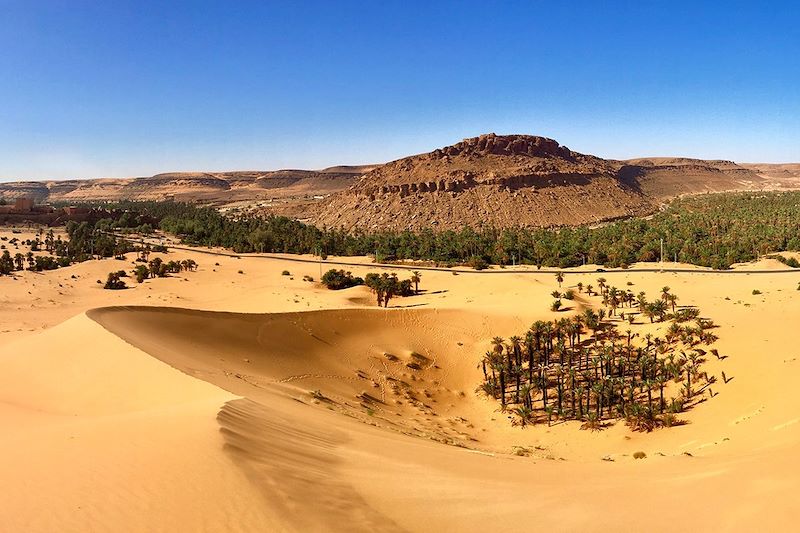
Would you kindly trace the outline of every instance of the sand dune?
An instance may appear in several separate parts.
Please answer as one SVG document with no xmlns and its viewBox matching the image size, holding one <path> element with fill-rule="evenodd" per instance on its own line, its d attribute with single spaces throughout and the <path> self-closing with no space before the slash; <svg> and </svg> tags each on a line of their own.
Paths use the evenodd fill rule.
<svg viewBox="0 0 800 533">
<path fill-rule="evenodd" d="M 89 314 L 115 333 L 174 366 L 252 400 L 228 403 L 219 416 L 227 438 L 235 443 L 235 456 L 256 483 L 274 496 L 278 486 L 285 506 L 303 510 L 287 521 L 299 530 L 322 524 L 329 528 L 345 519 L 345 529 L 481 529 L 499 523 L 514 529 L 518 515 L 537 511 L 537 524 L 585 530 L 626 523 L 633 529 L 672 529 L 692 526 L 737 528 L 758 522 L 782 523 L 796 508 L 785 492 L 797 475 L 791 467 L 798 436 L 791 419 L 773 424 L 787 415 L 767 412 L 780 406 L 782 391 L 752 390 L 754 383 L 746 383 L 744 395 L 754 394 L 754 405 L 733 394 L 689 414 L 691 425 L 634 436 L 621 426 L 600 435 L 580 431 L 573 423 L 551 428 L 512 429 L 494 407 L 465 388 L 479 379 L 473 360 L 466 355 L 486 337 L 488 323 L 478 315 L 455 311 L 362 310 L 264 315 L 217 314 L 175 309 L 111 308 Z M 763 362 L 745 362 L 748 371 L 775 369 L 766 385 L 774 389 L 785 364 L 773 365 L 767 356 Z M 684 513 L 659 526 L 650 515 L 653 504 Z M 541 457 L 513 458 L 507 454 L 513 444 L 541 447 Z M 413 371 L 404 364 L 416 350 L 433 361 L 428 369 Z M 502 502 L 500 517 L 476 512 L 471 508 L 483 501 Z M 300 501 L 315 491 L 322 488 L 328 500 L 307 509 Z M 426 444 L 408 435 L 456 443 L 469 449 Z M 397 395 L 391 391 L 391 380 L 409 383 Z M 629 455 L 642 448 L 650 458 L 635 462 Z M 327 399 L 315 402 L 307 392 L 319 389 Z M 730 517 L 704 510 L 709 507 L 729 509 Z M 421 399 L 421 405 L 409 401 L 408 393 Z M 600 460 L 604 455 L 616 459 L 612 464 Z M 399 358 L 392 367 L 386 354 Z M 365 392 L 375 400 L 363 401 Z"/>
<path fill-rule="evenodd" d="M 333 293 L 301 280 L 302 275 L 317 275 L 318 265 L 221 257 L 217 266 L 198 253 L 201 269 L 192 275 L 149 281 L 139 287 L 113 294 L 96 288 L 93 279 L 120 262 L 96 261 L 45 274 L 0 279 L 9 311 L 0 315 L 7 332 L 0 348 L 0 468 L 5 475 L 0 523 L 10 531 L 456 531 L 553 529 L 562 530 L 741 530 L 790 528 L 800 507 L 792 491 L 800 479 L 795 457 L 800 449 L 800 402 L 791 392 L 800 377 L 800 350 L 788 318 L 800 313 L 796 276 L 790 274 L 608 273 L 614 284 L 652 293 L 669 284 L 684 304 L 696 304 L 719 324 L 717 349 L 728 358 L 709 363 L 709 371 L 734 377 L 710 399 L 685 414 L 686 426 L 634 434 L 621 424 L 596 433 L 580 431 L 575 423 L 513 428 L 497 405 L 474 392 L 481 376 L 476 364 L 492 336 L 517 334 L 537 319 L 557 316 L 547 309 L 555 282 L 552 275 L 485 276 L 426 271 L 422 282 L 428 293 L 395 303 L 406 308 L 375 309 L 363 287 Z M 58 291 L 70 291 L 67 311 L 25 300 L 28 290 L 47 299 Z M 565 285 L 594 283 L 596 275 L 567 274 Z M 27 324 L 43 323 L 43 332 L 16 331 L 16 315 Z M 583 296 L 563 316 L 598 302 Z M 526 447 L 529 456 L 514 456 L 514 447 Z M 647 459 L 633 460 L 634 451 L 645 451 Z M 371 267 L 352 267 L 361 276 Z M 65 312 L 78 315 L 62 322 Z"/>
</svg>

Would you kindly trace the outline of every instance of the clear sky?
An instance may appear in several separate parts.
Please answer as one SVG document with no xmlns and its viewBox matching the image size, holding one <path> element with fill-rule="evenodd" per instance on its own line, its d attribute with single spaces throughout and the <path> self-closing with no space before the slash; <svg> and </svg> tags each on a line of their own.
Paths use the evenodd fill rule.
<svg viewBox="0 0 800 533">
<path fill-rule="evenodd" d="M 575 150 L 612 158 L 672 155 L 752 161 L 800 161 L 800 9 L 795 2 L 705 2 L 409 1 L 162 1 L 0 0 L 0 180 L 145 175 L 166 171 L 307 168 L 386 161 L 440 147 L 484 132 L 537 134 L 551 137 Z"/>
</svg>

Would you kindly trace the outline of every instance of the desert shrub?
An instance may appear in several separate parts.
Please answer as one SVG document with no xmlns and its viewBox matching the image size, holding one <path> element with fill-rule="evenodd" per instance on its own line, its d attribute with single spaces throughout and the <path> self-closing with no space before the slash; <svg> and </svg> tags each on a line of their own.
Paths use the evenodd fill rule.
<svg viewBox="0 0 800 533">
<path fill-rule="evenodd" d="M 573 300 L 575 295 L 575 294 L 574 290 L 570 289 L 568 289 L 563 295 L 564 298 L 568 300 Z"/>
<path fill-rule="evenodd" d="M 699 317 L 700 310 L 697 308 L 684 308 L 676 311 L 673 316 L 674 321 L 681 323 L 690 321 L 695 319 Z"/>
<path fill-rule="evenodd" d="M 775 259 L 788 266 L 791 268 L 800 268 L 800 261 L 793 257 L 787 258 L 780 255 L 777 254 L 773 255 L 769 255 L 766 257 L 770 258 Z"/>
<path fill-rule="evenodd" d="M 755 288 L 752 292 L 753 295 L 759 295 L 763 293 L 760 290 L 756 289 Z"/>
<path fill-rule="evenodd" d="M 634 459 L 643 459 L 647 457 L 645 452 L 642 451 L 638 451 L 633 454 Z"/>
<path fill-rule="evenodd" d="M 120 279 L 120 272 L 109 272 L 106 283 L 104 285 L 104 289 L 114 290 L 118 290 L 127 288 L 125 282 Z"/>
<path fill-rule="evenodd" d="M 475 270 L 484 270 L 489 266 L 487 261 L 481 257 L 477 256 L 471 256 L 465 264 Z"/>
<path fill-rule="evenodd" d="M 283 270 L 281 274 L 283 276 L 289 276 L 291 275 L 290 271 L 286 270 Z"/>
<path fill-rule="evenodd" d="M 150 275 L 150 271 L 146 265 L 138 265 L 134 268 L 133 273 L 137 283 L 143 283 L 145 279 L 147 279 Z"/>
<path fill-rule="evenodd" d="M 560 310 L 562 306 L 562 301 L 558 299 L 553 301 L 550 308 L 552 312 L 553 311 L 556 312 Z"/>
<path fill-rule="evenodd" d="M 304 275 L 303 277 L 303 281 L 312 282 L 314 281 L 314 279 L 313 277 L 308 275 Z"/>
<path fill-rule="evenodd" d="M 34 260 L 33 270 L 41 272 L 41 271 L 52 270 L 59 268 L 59 264 L 55 257 L 49 256 L 37 256 Z"/>
<path fill-rule="evenodd" d="M 364 280 L 359 277 L 354 277 L 351 272 L 340 269 L 330 269 L 322 276 L 321 281 L 329 290 L 339 290 L 349 288 L 355 286 L 364 284 Z"/>
</svg>

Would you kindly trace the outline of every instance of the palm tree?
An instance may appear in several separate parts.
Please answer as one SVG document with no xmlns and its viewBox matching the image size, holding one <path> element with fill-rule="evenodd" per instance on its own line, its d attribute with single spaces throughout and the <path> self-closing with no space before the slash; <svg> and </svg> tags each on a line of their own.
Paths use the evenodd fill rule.
<svg viewBox="0 0 800 533">
<path fill-rule="evenodd" d="M 606 279 L 602 277 L 601 277 L 597 279 L 598 286 L 599 288 L 601 293 L 604 293 L 604 289 L 606 286 Z"/>
<path fill-rule="evenodd" d="M 503 350 L 504 343 L 504 339 L 496 336 L 491 340 L 494 352 L 498 354 L 502 354 Z"/>
<path fill-rule="evenodd" d="M 678 299 L 678 297 L 674 294 L 668 294 L 667 297 L 667 302 L 671 304 L 672 312 L 674 315 L 675 311 L 676 303 Z"/>
<path fill-rule="evenodd" d="M 415 284 L 415 293 L 419 295 L 419 284 L 421 280 L 421 273 L 418 271 L 412 271 L 411 282 Z"/>
<path fill-rule="evenodd" d="M 607 311 L 586 309 L 583 314 L 574 317 L 535 322 L 522 338 L 513 335 L 506 345 L 500 337 L 493 339 L 493 350 L 486 353 L 481 362 L 485 382 L 478 388 L 500 401 L 503 409 L 514 412 L 523 426 L 536 419 L 536 412 L 546 413 L 551 424 L 555 414 L 559 418 L 589 420 L 583 427 L 601 427 L 604 419 L 623 418 L 632 429 L 649 431 L 658 426 L 675 425 L 674 414 L 682 409 L 685 402 L 704 389 L 699 384 L 703 379 L 710 385 L 715 378 L 700 370 L 706 351 L 697 345 L 717 338 L 704 328 L 706 321 L 698 321 L 698 327 L 671 324 L 664 339 L 649 333 L 643 336 L 640 345 L 633 340 L 640 336 L 634 330 L 620 331 L 616 322 L 604 322 Z M 604 284 L 604 294 L 612 311 L 622 297 L 628 300 L 628 293 Z M 663 298 L 646 305 L 644 311 L 663 320 L 669 304 Z M 666 399 L 668 381 L 683 381 L 682 394 L 676 398 Z M 693 346 L 676 364 L 675 354 L 679 346 Z M 588 342 L 580 342 L 584 324 L 590 332 Z M 513 394 L 507 397 L 506 389 L 513 385 Z M 541 399 L 541 404 L 534 406 L 534 399 Z"/>
</svg>

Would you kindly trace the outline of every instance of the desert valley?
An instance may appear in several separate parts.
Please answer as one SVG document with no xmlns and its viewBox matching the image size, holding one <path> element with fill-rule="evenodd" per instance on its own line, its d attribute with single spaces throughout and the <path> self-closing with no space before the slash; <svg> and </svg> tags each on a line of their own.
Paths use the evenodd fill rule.
<svg viewBox="0 0 800 533">
<path fill-rule="evenodd" d="M 798 481 L 794 457 L 800 443 L 799 405 L 788 392 L 800 377 L 800 351 L 786 317 L 800 314 L 800 252 L 774 249 L 723 270 L 669 261 L 670 256 L 691 257 L 692 249 L 669 240 L 654 262 L 623 261 L 623 266 L 530 264 L 484 264 L 401 259 L 398 248 L 389 258 L 275 253 L 278 243 L 257 227 L 247 242 L 260 249 L 239 251 L 198 241 L 200 228 L 177 235 L 135 225 L 137 209 L 166 228 L 183 227 L 204 211 L 181 211 L 177 218 L 156 216 L 159 204 L 131 203 L 124 217 L 49 228 L 28 222 L 6 225 L 0 233 L 10 272 L 0 278 L 0 391 L 5 437 L 0 455 L 6 488 L 0 521 L 13 531 L 273 531 L 518 530 L 519 516 L 531 516 L 537 527 L 585 531 L 617 528 L 639 530 L 784 528 L 798 510 L 792 488 Z M 457 208 L 465 195 L 504 199 L 518 213 L 534 213 L 512 202 L 535 202 L 543 193 L 556 209 L 570 198 L 628 197 L 642 216 L 660 209 L 655 202 L 710 189 L 764 191 L 718 196 L 736 206 L 764 205 L 793 204 L 793 175 L 776 179 L 733 164 L 691 164 L 698 181 L 676 179 L 681 170 L 629 174 L 535 137 L 486 137 L 470 140 L 424 157 L 442 166 L 475 143 L 513 141 L 468 157 L 471 166 L 488 165 L 485 172 L 454 185 L 405 188 L 407 160 L 383 165 L 321 203 L 368 219 L 347 222 L 368 230 L 374 215 L 345 205 L 365 195 L 379 213 L 416 196 L 423 220 L 447 211 L 452 225 L 472 210 Z M 564 165 L 564 157 L 597 175 L 554 177 L 547 165 Z M 569 210 L 580 223 L 617 219 L 622 213 Z M 708 195 L 657 215 L 668 221 L 673 209 L 695 210 L 719 200 Z M 443 176 L 463 175 L 458 162 L 437 171 Z M 392 171 L 382 192 L 370 184 Z M 519 178 L 532 165 L 544 174 Z M 653 508 L 670 519 L 654 523 Z M 539 144 L 556 153 L 534 153 Z"/>
<path fill-rule="evenodd" d="M 800 530 L 800 397 L 800 130 L 799 9 L 795 2 L 705 2 L 329 2 L 68 2 L 8 0 L 0 3 L 0 427 L 0 533 L 614 532 L 788 532 Z"/>
</svg>

